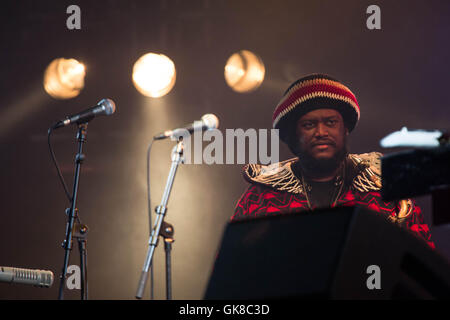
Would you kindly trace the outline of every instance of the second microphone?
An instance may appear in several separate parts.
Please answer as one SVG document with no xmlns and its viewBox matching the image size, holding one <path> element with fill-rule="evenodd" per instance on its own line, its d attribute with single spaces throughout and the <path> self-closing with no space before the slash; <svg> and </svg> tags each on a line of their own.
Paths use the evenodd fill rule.
<svg viewBox="0 0 450 320">
<path fill-rule="evenodd" d="M 165 131 L 155 136 L 154 135 L 154 140 L 159 140 L 169 138 L 178 138 L 194 132 L 195 131 L 202 131 L 214 129 L 218 128 L 219 122 L 218 117 L 213 114 L 206 114 L 202 116 L 201 120 L 196 121 L 181 128 L 177 128 L 172 130 Z"/>
</svg>

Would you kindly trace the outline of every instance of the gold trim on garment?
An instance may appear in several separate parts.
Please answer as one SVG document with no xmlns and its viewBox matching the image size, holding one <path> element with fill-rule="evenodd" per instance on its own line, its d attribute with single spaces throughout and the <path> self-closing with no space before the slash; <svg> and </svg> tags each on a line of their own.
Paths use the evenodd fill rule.
<svg viewBox="0 0 450 320">
<path fill-rule="evenodd" d="M 292 169 L 292 165 L 299 160 L 297 158 L 294 158 L 270 165 L 249 164 L 244 167 L 244 174 L 247 180 L 267 186 L 280 191 L 285 191 L 296 194 L 304 194 L 304 189 L 301 180 L 297 178 Z M 348 157 L 353 162 L 355 166 L 359 168 L 359 172 L 353 180 L 352 185 L 353 189 L 361 192 L 378 191 L 381 189 L 381 160 L 380 162 L 381 153 L 374 152 L 362 154 L 349 154 Z"/>
<path fill-rule="evenodd" d="M 300 159 L 293 158 L 281 162 L 269 165 L 249 164 L 244 167 L 244 176 L 249 182 L 253 182 L 267 186 L 279 191 L 284 191 L 295 194 L 299 194 L 307 196 L 303 183 L 293 172 L 292 165 Z M 381 190 L 382 185 L 381 181 L 381 160 L 382 154 L 378 152 L 360 154 L 349 154 L 348 157 L 356 167 L 358 172 L 352 181 L 351 188 L 357 191 L 364 192 L 377 191 Z M 413 213 L 414 205 L 411 199 L 405 199 L 399 201 L 400 210 L 396 217 L 393 217 L 394 222 L 402 222 Z"/>
</svg>

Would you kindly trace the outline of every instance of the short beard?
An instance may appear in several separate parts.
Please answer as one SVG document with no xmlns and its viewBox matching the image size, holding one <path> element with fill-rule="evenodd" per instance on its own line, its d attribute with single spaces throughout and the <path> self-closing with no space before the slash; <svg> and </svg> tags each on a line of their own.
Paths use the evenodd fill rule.
<svg viewBox="0 0 450 320">
<path fill-rule="evenodd" d="M 298 165 L 303 172 L 308 176 L 316 178 L 320 178 L 329 176 L 333 174 L 339 167 L 342 164 L 348 153 L 346 141 L 343 148 L 337 151 L 335 155 L 331 158 L 325 159 L 317 159 L 313 157 L 307 152 L 300 149 L 300 147 L 293 148 L 294 153 L 299 157 Z"/>
</svg>

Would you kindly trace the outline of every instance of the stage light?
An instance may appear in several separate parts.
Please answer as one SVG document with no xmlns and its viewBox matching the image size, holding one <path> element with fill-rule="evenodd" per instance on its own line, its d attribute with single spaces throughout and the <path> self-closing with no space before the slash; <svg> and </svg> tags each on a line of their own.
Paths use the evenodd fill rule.
<svg viewBox="0 0 450 320">
<path fill-rule="evenodd" d="M 262 59 L 255 54 L 247 50 L 242 50 L 233 54 L 228 60 L 225 67 L 224 75 L 227 83 L 234 91 L 241 92 L 250 92 L 257 89 L 263 82 L 265 73 L 265 69 Z"/>
<path fill-rule="evenodd" d="M 134 65 L 133 68 L 132 80 L 134 85 L 139 92 L 145 96 L 156 98 L 161 97 L 169 93 L 175 84 L 176 78 L 176 72 L 174 62 L 166 56 L 162 54 L 148 53 L 139 58 Z"/>
<path fill-rule="evenodd" d="M 83 64 L 74 59 L 57 58 L 50 63 L 47 68 L 44 75 L 44 89 L 49 95 L 56 99 L 68 99 L 76 97 L 80 93 L 84 86 L 85 68 Z"/>
</svg>

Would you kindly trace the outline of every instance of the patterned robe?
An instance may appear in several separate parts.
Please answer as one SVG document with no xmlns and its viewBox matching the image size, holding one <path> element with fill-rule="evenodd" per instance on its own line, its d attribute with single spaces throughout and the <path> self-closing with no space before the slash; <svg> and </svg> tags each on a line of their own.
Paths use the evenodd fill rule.
<svg viewBox="0 0 450 320">
<path fill-rule="evenodd" d="M 383 201 L 380 192 L 381 184 L 380 153 L 368 153 L 359 155 L 351 154 L 347 156 L 347 178 L 341 182 L 343 186 L 342 191 L 332 206 L 364 206 L 385 216 L 391 221 L 409 230 L 426 241 L 431 248 L 435 248 L 428 225 L 424 221 L 423 215 L 420 208 L 411 199 L 393 202 Z M 304 184 L 294 173 L 291 166 L 299 160 L 295 158 L 267 166 L 253 164 L 244 166 L 244 177 L 252 184 L 238 201 L 232 220 L 245 219 L 270 215 L 293 213 L 310 210 Z"/>
</svg>

